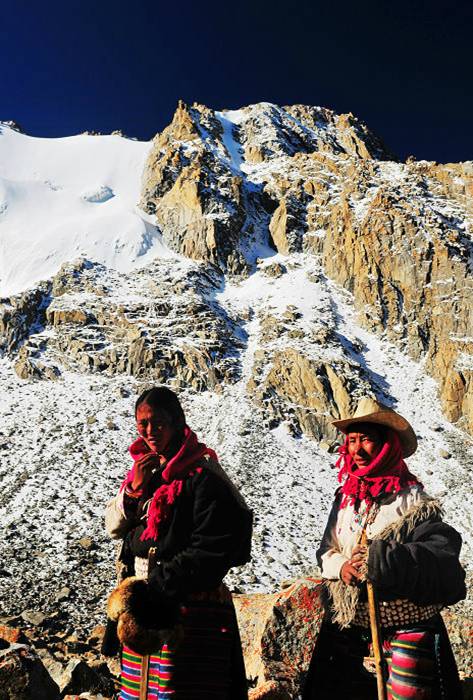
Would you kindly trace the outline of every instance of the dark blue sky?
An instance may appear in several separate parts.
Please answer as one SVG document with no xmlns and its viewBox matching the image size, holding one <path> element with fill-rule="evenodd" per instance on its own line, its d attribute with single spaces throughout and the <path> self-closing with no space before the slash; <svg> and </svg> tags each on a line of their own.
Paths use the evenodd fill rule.
<svg viewBox="0 0 473 700">
<path fill-rule="evenodd" d="M 148 140 L 170 121 L 178 99 L 200 102 L 214 108 L 234 108 L 258 101 L 314 104 L 357 115 L 384 139 L 387 145 L 402 157 L 409 155 L 443 162 L 473 159 L 473 2 L 450 0 L 300 0 L 242 0 L 238 2 L 135 0 L 61 0 L 14 0 L 3 5 L 1 14 L 0 69 L 0 119 L 15 119 L 27 133 L 40 136 L 70 135 L 90 128 L 107 133 L 119 127 L 129 135 Z"/>
</svg>

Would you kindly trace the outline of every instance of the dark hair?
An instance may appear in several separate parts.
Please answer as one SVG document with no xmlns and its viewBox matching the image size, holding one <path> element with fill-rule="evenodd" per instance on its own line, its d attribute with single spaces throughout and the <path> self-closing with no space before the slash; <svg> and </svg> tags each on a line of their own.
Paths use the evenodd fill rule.
<svg viewBox="0 0 473 700">
<path fill-rule="evenodd" d="M 177 396 L 173 391 L 163 386 L 156 387 L 143 391 L 138 398 L 135 404 L 135 418 L 140 405 L 145 404 L 156 410 L 165 411 L 170 417 L 172 427 L 177 435 L 183 434 L 186 421 L 183 409 Z"/>
<path fill-rule="evenodd" d="M 348 425 L 345 430 L 345 434 L 347 435 L 352 432 L 361 433 L 365 432 L 368 433 L 376 433 L 379 437 L 382 443 L 386 442 L 388 435 L 388 427 L 377 423 L 367 422 L 359 422 Z"/>
</svg>

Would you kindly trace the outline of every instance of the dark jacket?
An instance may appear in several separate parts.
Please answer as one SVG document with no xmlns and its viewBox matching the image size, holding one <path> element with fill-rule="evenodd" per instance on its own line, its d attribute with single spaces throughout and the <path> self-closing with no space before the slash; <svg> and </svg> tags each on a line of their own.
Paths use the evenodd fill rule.
<svg viewBox="0 0 473 700">
<path fill-rule="evenodd" d="M 407 525 L 403 526 L 396 538 L 373 540 L 369 547 L 368 568 L 368 576 L 376 585 L 380 600 L 389 600 L 397 598 L 406 598 L 419 605 L 439 604 L 451 605 L 466 597 L 465 572 L 459 562 L 459 557 L 462 541 L 460 534 L 452 527 L 442 521 L 439 515 L 434 515 L 428 519 L 419 523 L 409 532 Z"/>
<path fill-rule="evenodd" d="M 143 504 L 134 499 L 125 496 L 126 530 L 120 534 L 125 538 L 120 559 L 127 565 L 129 575 L 133 573 L 132 569 L 134 557 L 147 557 L 150 547 L 156 548 L 156 565 L 149 577 L 149 585 L 171 597 L 185 598 L 187 593 L 211 590 L 218 586 L 231 567 L 249 562 L 252 530 L 252 513 L 237 498 L 228 484 L 210 469 L 205 468 L 184 480 L 182 490 L 173 505 L 168 519 L 161 523 L 158 540 L 150 539 L 142 540 L 141 536 L 146 526 L 140 511 Z M 147 493 L 152 494 L 161 483 L 157 474 Z"/>
</svg>

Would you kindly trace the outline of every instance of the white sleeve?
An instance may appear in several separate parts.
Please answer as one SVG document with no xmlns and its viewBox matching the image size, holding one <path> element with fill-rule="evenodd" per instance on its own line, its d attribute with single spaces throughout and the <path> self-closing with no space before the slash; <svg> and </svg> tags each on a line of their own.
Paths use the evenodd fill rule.
<svg viewBox="0 0 473 700">
<path fill-rule="evenodd" d="M 339 513 L 339 502 L 336 498 L 331 510 L 318 553 L 319 564 L 323 577 L 329 579 L 339 579 L 342 565 L 350 559 L 346 555 L 342 553 L 342 547 L 337 535 L 337 524 Z"/>
<path fill-rule="evenodd" d="M 350 560 L 349 558 L 334 549 L 329 549 L 322 557 L 322 574 L 324 578 L 331 579 L 341 579 L 341 571 L 343 564 Z"/>
<path fill-rule="evenodd" d="M 130 526 L 130 521 L 125 514 L 123 499 L 124 499 L 124 488 L 117 495 L 108 502 L 105 513 L 105 524 L 107 532 L 112 539 L 120 539 L 125 536 Z"/>
</svg>

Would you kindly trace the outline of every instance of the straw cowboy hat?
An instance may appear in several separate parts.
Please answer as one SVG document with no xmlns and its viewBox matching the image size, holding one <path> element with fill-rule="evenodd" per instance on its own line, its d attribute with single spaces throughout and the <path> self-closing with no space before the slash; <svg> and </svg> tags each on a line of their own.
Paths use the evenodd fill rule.
<svg viewBox="0 0 473 700">
<path fill-rule="evenodd" d="M 416 451 L 417 447 L 417 438 L 411 426 L 407 420 L 390 408 L 369 397 L 364 397 L 359 402 L 353 416 L 331 422 L 332 424 L 344 433 L 348 433 L 348 427 L 357 423 L 372 423 L 382 425 L 394 429 L 398 434 L 401 444 L 404 457 L 408 457 Z"/>
</svg>

